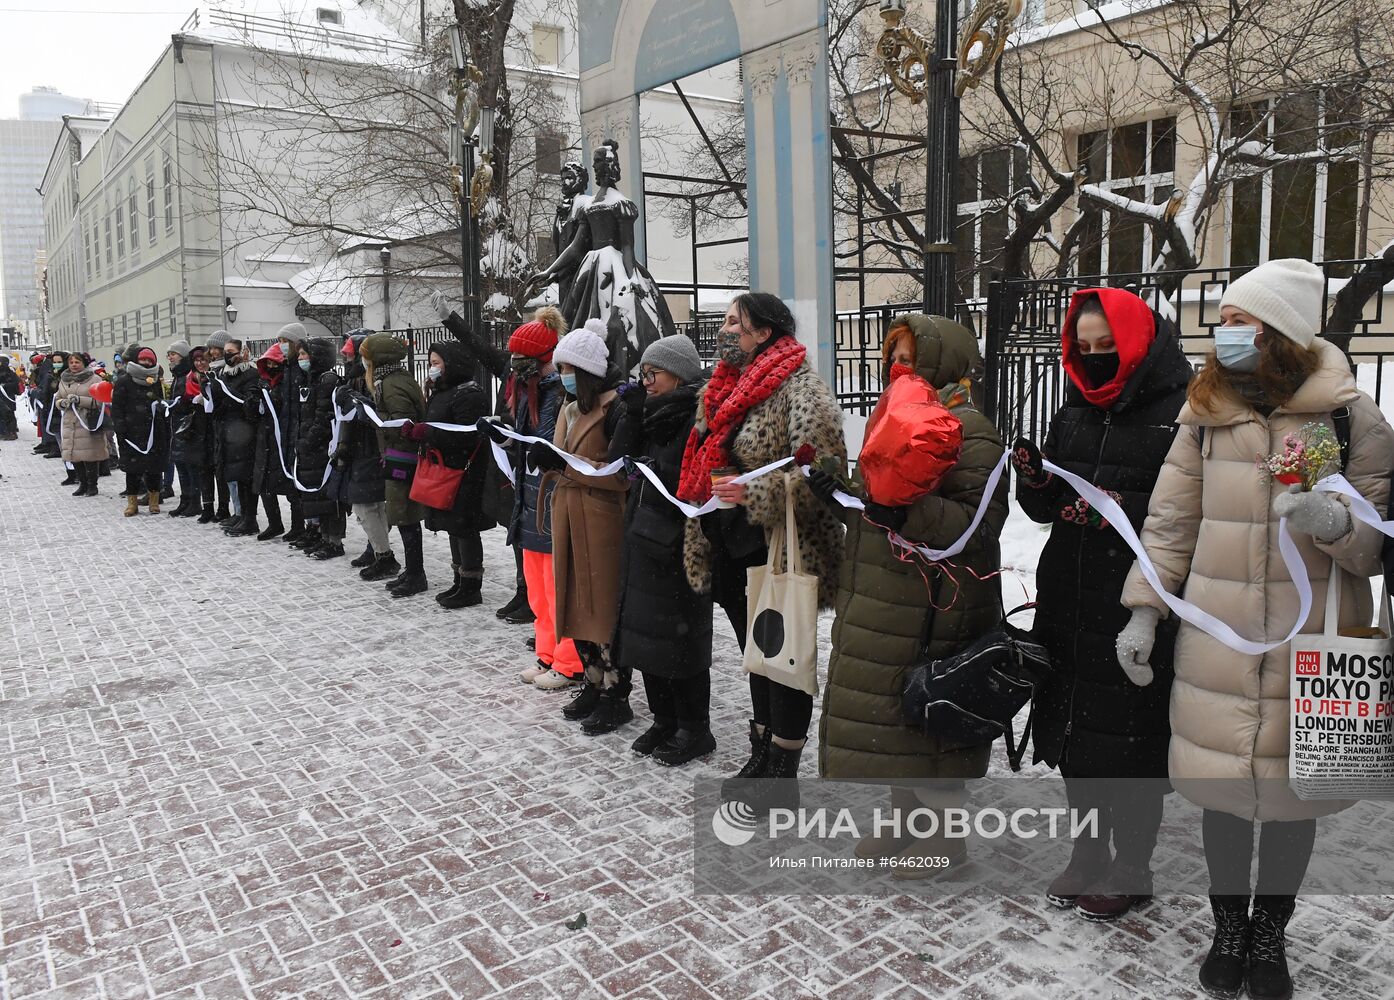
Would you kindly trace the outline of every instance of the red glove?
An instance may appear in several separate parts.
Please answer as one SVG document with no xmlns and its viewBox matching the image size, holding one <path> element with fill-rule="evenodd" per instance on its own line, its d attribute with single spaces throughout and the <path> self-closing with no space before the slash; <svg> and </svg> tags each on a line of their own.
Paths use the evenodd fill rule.
<svg viewBox="0 0 1394 1000">
<path fill-rule="evenodd" d="M 194 373 L 190 373 L 187 378 L 185 383 L 184 392 L 185 397 L 191 401 L 198 397 L 201 393 L 201 386 Z"/>
<path fill-rule="evenodd" d="M 429 428 L 423 423 L 409 422 L 402 426 L 402 433 L 405 438 L 414 442 L 420 442 L 425 439 Z"/>
</svg>

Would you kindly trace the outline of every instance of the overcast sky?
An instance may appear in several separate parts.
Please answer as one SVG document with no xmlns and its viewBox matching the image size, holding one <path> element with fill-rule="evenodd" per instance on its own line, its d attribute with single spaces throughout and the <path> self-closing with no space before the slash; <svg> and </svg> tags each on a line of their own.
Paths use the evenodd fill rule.
<svg viewBox="0 0 1394 1000">
<path fill-rule="evenodd" d="M 0 0 L 0 39 L 5 39 L 0 55 L 0 119 L 18 116 L 17 97 L 37 86 L 51 86 L 69 95 L 120 104 L 143 78 L 195 5 L 197 0 Z"/>
</svg>

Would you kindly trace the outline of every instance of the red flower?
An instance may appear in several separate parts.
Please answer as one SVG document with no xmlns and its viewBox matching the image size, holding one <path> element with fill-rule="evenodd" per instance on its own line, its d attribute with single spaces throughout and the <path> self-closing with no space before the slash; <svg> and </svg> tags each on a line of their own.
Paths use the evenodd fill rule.
<svg viewBox="0 0 1394 1000">
<path fill-rule="evenodd" d="M 1303 478 L 1301 474 L 1297 472 L 1278 473 L 1275 477 L 1277 481 L 1286 485 L 1294 485 L 1302 482 Z"/>
<path fill-rule="evenodd" d="M 808 466 L 813 462 L 816 456 L 816 450 L 808 443 L 803 443 L 797 450 L 794 457 L 795 463 L 800 466 Z"/>
</svg>

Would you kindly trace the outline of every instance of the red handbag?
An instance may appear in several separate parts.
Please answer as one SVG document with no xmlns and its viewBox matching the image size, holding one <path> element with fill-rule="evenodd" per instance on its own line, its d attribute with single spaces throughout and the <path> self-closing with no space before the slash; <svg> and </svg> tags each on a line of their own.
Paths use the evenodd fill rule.
<svg viewBox="0 0 1394 1000">
<path fill-rule="evenodd" d="M 418 462 L 409 494 L 409 499 L 438 510 L 450 510 L 453 506 L 467 469 L 455 469 L 445 465 L 441 451 L 431 447 Z"/>
</svg>

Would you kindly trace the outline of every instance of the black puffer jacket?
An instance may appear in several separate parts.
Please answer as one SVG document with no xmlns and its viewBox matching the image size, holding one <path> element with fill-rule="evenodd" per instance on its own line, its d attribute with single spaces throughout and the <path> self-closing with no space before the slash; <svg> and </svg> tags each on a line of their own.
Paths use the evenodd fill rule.
<svg viewBox="0 0 1394 1000">
<path fill-rule="evenodd" d="M 368 388 L 364 381 L 365 370 L 361 360 L 355 359 L 347 368 L 343 381 L 336 391 L 339 410 L 345 413 L 356 411 L 356 417 L 343 425 L 335 460 L 336 471 L 330 485 L 331 495 L 341 502 L 352 504 L 382 503 L 385 499 L 385 483 L 376 427 L 358 406 L 358 399 L 368 399 Z"/>
<path fill-rule="evenodd" d="M 430 448 L 438 450 L 445 464 L 452 469 L 467 469 L 451 510 L 426 509 L 425 525 L 429 530 L 450 532 L 481 531 L 493 527 L 495 523 L 481 511 L 487 465 L 493 461 L 488 441 L 476 433 L 461 433 L 428 428 L 422 451 L 424 456 Z M 445 363 L 444 371 L 434 384 L 426 405 L 426 421 L 433 422 L 473 425 L 488 413 L 488 395 L 473 377 L 477 366 L 473 355 L 463 343 L 446 342 L 430 344 L 429 351 L 438 354 Z"/>
<path fill-rule="evenodd" d="M 310 370 L 308 374 L 302 373 L 301 388 L 297 390 L 297 410 L 295 450 L 295 475 L 301 485 L 313 490 L 301 494 L 306 516 L 317 516 L 332 512 L 335 501 L 329 493 L 326 472 L 330 462 L 329 449 L 335 427 L 334 393 L 341 381 L 334 370 L 336 344 L 329 338 L 311 338 L 304 346 L 310 355 Z"/>
<path fill-rule="evenodd" d="M 1119 598 L 1135 556 L 1114 530 L 1076 521 L 1076 493 L 1055 476 L 1037 490 L 1018 479 L 1017 495 L 1021 508 L 1034 520 L 1052 527 L 1040 560 L 1036 633 L 1049 648 L 1055 670 L 1052 679 L 1035 693 L 1033 728 L 1034 757 L 1072 777 L 1166 777 L 1169 734 L 1168 708 L 1176 620 L 1160 624 L 1151 660 L 1157 677 L 1149 687 L 1133 686 L 1116 662 L 1116 637 L 1130 617 Z M 1142 526 L 1156 479 L 1176 433 L 1175 419 L 1183 405 L 1192 371 L 1172 325 L 1153 315 L 1157 333 L 1144 359 L 1108 410 L 1089 403 L 1071 380 L 1064 405 L 1055 415 L 1042 450 L 1046 458 L 1121 498 L 1121 504 L 1135 530 Z M 1117 341 L 1129 335 L 1118 316 L 1109 319 Z"/>
<path fill-rule="evenodd" d="M 202 469 L 212 463 L 214 454 L 215 421 L 213 412 L 203 404 L 208 394 L 217 391 L 210 381 L 204 383 L 203 390 L 195 399 L 188 398 L 187 387 L 189 374 L 171 387 L 170 394 L 172 405 L 170 411 L 171 451 L 174 462 Z"/>
<path fill-rule="evenodd" d="M 618 653 L 621 665 L 661 677 L 688 677 L 710 669 L 712 650 L 712 597 L 693 592 L 682 563 L 685 516 L 658 492 L 646 478 L 638 478 L 627 494 L 621 569 L 621 600 L 618 630 Z M 620 403 L 621 417 L 611 441 L 610 459 L 626 456 L 650 466 L 671 493 L 676 493 L 685 445 L 695 419 L 698 387 L 683 385 L 661 396 L 647 399 L 643 411 L 636 414 Z"/>
<path fill-rule="evenodd" d="M 163 404 L 157 410 L 152 404 L 164 402 L 164 390 L 157 369 L 146 369 L 129 362 L 124 371 L 114 382 L 111 412 L 112 423 L 120 445 L 122 469 L 136 474 L 163 473 L 168 463 L 170 440 L 168 422 Z"/>
<path fill-rule="evenodd" d="M 249 415 L 248 402 L 257 398 L 258 375 L 254 364 L 248 361 L 232 366 L 225 366 L 217 378 L 213 389 L 215 428 L 217 443 L 218 477 L 225 482 L 249 483 L 252 479 L 256 437 L 259 419 Z"/>
<path fill-rule="evenodd" d="M 295 367 L 295 359 L 285 359 L 278 343 L 273 345 L 257 361 L 258 385 L 248 405 L 248 415 L 259 415 L 253 463 L 253 489 L 256 494 L 294 496 L 298 493 L 286 473 L 293 470 L 297 427 L 298 393 L 293 403 L 288 393 L 292 384 L 290 370 Z M 280 376 L 276 378 L 271 366 L 280 363 Z"/>
</svg>

